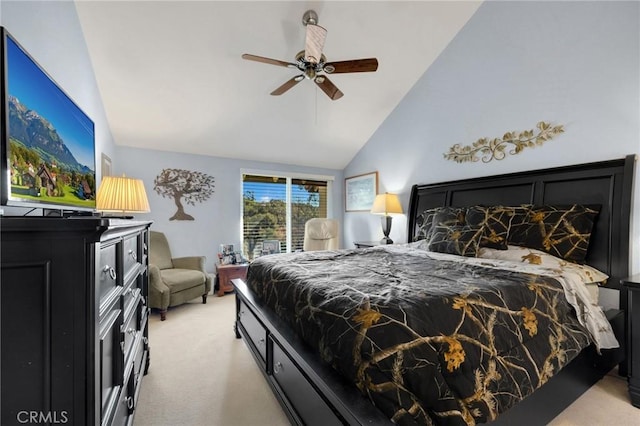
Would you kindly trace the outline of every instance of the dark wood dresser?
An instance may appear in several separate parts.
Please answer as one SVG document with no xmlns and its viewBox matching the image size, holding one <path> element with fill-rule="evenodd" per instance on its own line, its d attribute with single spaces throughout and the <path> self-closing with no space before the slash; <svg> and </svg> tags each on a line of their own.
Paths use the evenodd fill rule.
<svg viewBox="0 0 640 426">
<path fill-rule="evenodd" d="M 0 221 L 1 253 L 0 297 L 1 345 L 0 359 L 2 383 L 0 424 L 5 425 L 32 423 L 81 425 L 132 425 L 142 377 L 149 367 L 148 314 L 148 231 L 150 222 L 89 217 L 66 218 L 28 217 L 1 217 Z"/>
</svg>

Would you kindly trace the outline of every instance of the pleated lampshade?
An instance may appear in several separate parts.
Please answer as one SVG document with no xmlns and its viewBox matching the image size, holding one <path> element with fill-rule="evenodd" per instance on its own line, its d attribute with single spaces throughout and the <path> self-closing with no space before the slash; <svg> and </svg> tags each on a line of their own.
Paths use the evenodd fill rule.
<svg viewBox="0 0 640 426">
<path fill-rule="evenodd" d="M 148 213 L 150 209 L 143 181 L 139 179 L 128 178 L 123 175 L 122 177 L 112 176 L 104 176 L 98 190 L 96 200 L 97 210 L 109 213 Z"/>
</svg>

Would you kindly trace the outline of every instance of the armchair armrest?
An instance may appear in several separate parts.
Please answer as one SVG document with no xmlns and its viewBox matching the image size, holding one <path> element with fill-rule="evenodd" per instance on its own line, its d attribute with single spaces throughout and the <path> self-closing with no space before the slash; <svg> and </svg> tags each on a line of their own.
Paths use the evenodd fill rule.
<svg viewBox="0 0 640 426">
<path fill-rule="evenodd" d="M 157 265 L 149 264 L 149 306 L 152 307 L 166 310 L 169 305 L 170 297 L 170 289 L 162 280 L 160 270 Z"/>
<path fill-rule="evenodd" d="M 172 261 L 174 268 L 185 269 L 192 269 L 201 271 L 206 274 L 205 268 L 205 264 L 206 256 L 190 256 L 188 257 L 173 258 Z"/>
</svg>

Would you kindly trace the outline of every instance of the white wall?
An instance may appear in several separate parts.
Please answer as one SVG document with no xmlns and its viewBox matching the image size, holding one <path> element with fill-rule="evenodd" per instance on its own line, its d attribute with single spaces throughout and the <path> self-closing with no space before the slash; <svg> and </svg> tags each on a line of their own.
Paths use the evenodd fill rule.
<svg viewBox="0 0 640 426">
<path fill-rule="evenodd" d="M 236 247 L 241 247 L 241 209 L 242 189 L 241 170 L 254 170 L 334 176 L 329 215 L 342 222 L 343 200 L 343 175 L 341 170 L 301 167 L 271 163 L 237 160 L 216 157 L 123 147 L 117 147 L 116 160 L 114 164 L 115 172 L 144 180 L 151 210 L 149 214 L 136 215 L 137 219 L 153 220 L 152 230 L 164 232 L 169 240 L 173 256 L 205 255 L 207 259 L 207 270 L 213 271 L 219 244 L 232 244 Z M 214 193 L 209 199 L 193 206 L 184 204 L 186 212 L 194 217 L 193 221 L 169 220 L 177 210 L 172 198 L 164 198 L 153 190 L 155 177 L 165 168 L 183 169 L 205 173 L 215 178 Z"/>
<path fill-rule="evenodd" d="M 429 183 L 611 159 L 622 158 L 628 154 L 640 154 L 640 63 L 640 3 L 634 2 L 527 2 L 485 2 L 346 168 L 345 177 L 378 170 L 381 190 L 399 193 L 405 210 L 408 206 L 411 184 Z M 458 164 L 444 159 L 443 155 L 453 144 L 469 145 L 481 137 L 501 137 L 507 131 L 531 129 L 541 120 L 565 125 L 565 133 L 543 145 L 499 161 Z M 345 213 L 345 241 L 377 239 L 382 237 L 379 218 L 366 213 Z M 631 273 L 640 273 L 640 170 L 636 170 L 632 223 Z M 394 219 L 391 237 L 397 242 L 407 241 L 406 220 L 405 216 Z"/>
</svg>

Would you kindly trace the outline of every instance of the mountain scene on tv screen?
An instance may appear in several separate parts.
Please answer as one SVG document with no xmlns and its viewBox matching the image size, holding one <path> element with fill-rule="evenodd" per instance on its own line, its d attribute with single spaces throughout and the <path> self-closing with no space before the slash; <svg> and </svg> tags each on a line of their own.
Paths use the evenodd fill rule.
<svg viewBox="0 0 640 426">
<path fill-rule="evenodd" d="M 72 205 L 82 207 L 92 207 L 95 203 L 95 177 L 92 169 L 78 162 L 53 125 L 35 111 L 30 109 L 13 96 L 9 96 L 9 126 L 10 140 L 9 159 L 11 174 L 11 195 L 24 199 L 30 199 L 48 203 Z"/>
</svg>

